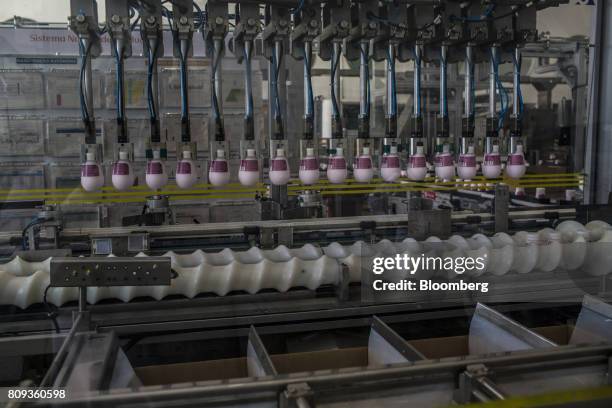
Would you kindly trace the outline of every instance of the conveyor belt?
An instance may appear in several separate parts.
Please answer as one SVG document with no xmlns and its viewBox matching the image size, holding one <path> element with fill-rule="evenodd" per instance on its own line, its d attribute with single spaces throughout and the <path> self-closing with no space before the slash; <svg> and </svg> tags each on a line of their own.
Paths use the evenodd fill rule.
<svg viewBox="0 0 612 408">
<path fill-rule="evenodd" d="M 111 187 L 103 187 L 100 192 L 85 193 L 81 188 L 41 189 L 8 189 L 0 190 L 0 202 L 10 202 L 26 200 L 43 200 L 48 204 L 71 204 L 130 203 L 141 202 L 148 196 L 156 194 L 169 196 L 175 201 L 211 199 L 248 199 L 267 194 L 269 187 L 261 183 L 254 187 L 245 187 L 237 183 L 232 183 L 220 189 L 209 184 L 200 184 L 191 189 L 182 190 L 173 185 L 167 186 L 163 191 L 153 192 L 145 186 L 138 186 L 124 192 L 120 192 Z M 527 188 L 544 187 L 577 188 L 584 184 L 584 176 L 579 173 L 565 173 L 563 174 L 530 174 L 519 180 L 507 178 L 491 180 L 479 176 L 470 181 L 437 181 L 433 178 L 429 178 L 422 182 L 415 182 L 404 178 L 395 183 L 385 183 L 380 179 L 376 179 L 369 183 L 359 183 L 351 179 L 342 184 L 331 184 L 325 179 L 315 185 L 301 185 L 298 180 L 293 180 L 288 187 L 288 195 L 293 196 L 309 190 L 320 191 L 323 196 L 413 192 L 469 190 L 491 190 L 494 183 L 502 182 L 513 188 L 520 187 Z"/>
<path fill-rule="evenodd" d="M 327 284 L 338 284 L 341 279 L 341 263 L 348 268 L 348 279 L 354 283 L 362 280 L 362 265 L 367 268 L 371 257 L 393 257 L 400 253 L 415 258 L 423 256 L 442 259 L 479 258 L 484 260 L 485 268 L 465 270 L 465 275 L 459 276 L 455 270 L 446 270 L 441 267 L 418 267 L 413 276 L 410 270 L 391 268 L 385 274 L 385 280 L 399 282 L 408 279 L 436 279 L 453 281 L 463 277 L 473 279 L 485 274 L 500 276 L 509 273 L 527 274 L 535 270 L 549 272 L 559 269 L 580 271 L 580 275 L 601 276 L 612 273 L 612 264 L 602 259 L 609 250 L 607 246 L 612 240 L 611 226 L 600 221 L 591 222 L 584 227 L 573 221 L 565 221 L 558 226 L 557 230 L 545 229 L 537 233 L 518 232 L 513 236 L 501 233 L 489 238 L 479 233 L 468 239 L 455 235 L 444 241 L 432 237 L 420 243 L 410 238 L 396 243 L 386 240 L 370 245 L 360 241 L 348 247 L 335 243 L 320 249 L 310 244 L 294 249 L 280 246 L 273 250 L 266 251 L 255 247 L 245 252 L 235 252 L 228 249 L 212 254 L 197 251 L 186 256 L 170 252 L 164 255 L 172 259 L 172 267 L 179 274 L 171 286 L 98 288 L 88 288 L 89 302 L 94 303 L 107 298 L 117 298 L 126 302 L 140 296 L 150 296 L 158 300 L 173 294 L 180 294 L 191 298 L 201 293 L 212 292 L 222 296 L 234 291 L 258 292 L 269 287 L 283 292 L 296 287 L 306 287 L 312 290 Z M 43 262 L 29 262 L 16 258 L 0 267 L 0 304 L 14 305 L 24 308 L 42 301 L 45 289 L 49 284 L 49 259 Z M 78 298 L 77 288 L 51 288 L 48 294 L 48 301 L 58 306 Z"/>
</svg>

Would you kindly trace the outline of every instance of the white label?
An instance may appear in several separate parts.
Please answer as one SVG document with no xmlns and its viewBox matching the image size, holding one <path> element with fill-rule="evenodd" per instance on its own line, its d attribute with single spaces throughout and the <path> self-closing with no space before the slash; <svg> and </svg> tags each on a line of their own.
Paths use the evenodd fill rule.
<svg viewBox="0 0 612 408">
<path fill-rule="evenodd" d="M 0 118 L 0 155 L 4 156 L 11 155 L 35 155 L 44 154 L 44 129 L 42 120 L 29 120 L 9 118 Z"/>
<path fill-rule="evenodd" d="M 43 108 L 44 104 L 43 79 L 42 74 L 34 72 L 5 72 L 0 74 L 0 108 L 9 109 L 30 109 Z"/>
</svg>

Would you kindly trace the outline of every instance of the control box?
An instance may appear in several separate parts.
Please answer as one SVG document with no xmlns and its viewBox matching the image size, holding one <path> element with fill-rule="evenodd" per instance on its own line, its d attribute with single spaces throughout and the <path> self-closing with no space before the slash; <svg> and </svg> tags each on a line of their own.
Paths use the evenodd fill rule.
<svg viewBox="0 0 612 408">
<path fill-rule="evenodd" d="M 147 286 L 170 285 L 172 276 L 171 261 L 170 257 L 84 257 L 80 258 L 74 257 L 52 257 L 50 265 L 50 285 L 54 287 L 95 287 L 118 286 Z"/>
</svg>

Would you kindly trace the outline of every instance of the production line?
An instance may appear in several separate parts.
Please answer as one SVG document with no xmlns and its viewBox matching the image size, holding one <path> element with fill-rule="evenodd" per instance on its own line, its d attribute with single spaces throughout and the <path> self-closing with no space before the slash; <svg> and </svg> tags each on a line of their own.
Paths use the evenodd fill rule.
<svg viewBox="0 0 612 408">
<path fill-rule="evenodd" d="M 333 184 L 344 183 L 351 167 L 356 182 L 369 182 L 374 176 L 373 152 L 380 152 L 380 175 L 385 182 L 395 182 L 404 171 L 410 181 L 423 181 L 427 175 L 427 162 L 434 163 L 434 175 L 443 181 L 473 179 L 478 171 L 474 142 L 475 112 L 475 63 L 486 61 L 490 67 L 487 126 L 481 168 L 485 178 L 496 179 L 502 174 L 502 162 L 506 163 L 506 176 L 517 180 L 525 174 L 526 165 L 522 131 L 524 104 L 521 92 L 521 47 L 535 36 L 535 29 L 521 22 L 531 20 L 538 7 L 551 4 L 520 3 L 513 9 L 493 3 L 461 5 L 452 3 L 429 6 L 433 20 L 422 26 L 418 24 L 424 17 L 418 14 L 420 5 L 408 6 L 400 2 L 381 7 L 375 2 L 341 2 L 322 6 L 304 1 L 291 9 L 269 6 L 261 28 L 258 7 L 244 3 L 235 13 L 235 32 L 231 42 L 244 66 L 245 90 L 244 124 L 238 178 L 243 186 L 252 186 L 262 178 L 254 137 L 252 73 L 253 43 L 260 30 L 264 57 L 269 58 L 270 128 L 269 159 L 268 178 L 272 186 L 284 186 L 290 181 L 290 168 L 286 155 L 286 141 L 278 80 L 286 52 L 304 63 L 304 97 L 303 130 L 300 142 L 299 179 L 305 186 L 318 182 L 319 157 L 315 154 L 314 133 L 315 112 L 312 79 L 313 40 L 317 39 L 319 59 L 330 62 L 331 112 L 323 111 L 322 137 L 327 139 L 326 177 Z M 207 179 L 212 186 L 223 186 L 231 180 L 222 104 L 218 96 L 221 92 L 224 40 L 229 24 L 226 4 L 211 5 L 207 12 L 190 10 L 189 3 L 173 2 L 172 10 L 160 5 L 143 12 L 140 31 L 147 60 L 147 97 L 151 126 L 150 146 L 145 181 L 154 192 L 167 184 L 166 150 L 159 140 L 159 114 L 156 107 L 157 91 L 157 60 L 163 49 L 161 31 L 165 17 L 172 31 L 174 56 L 180 61 L 181 135 L 177 145 L 176 182 L 180 188 L 190 189 L 197 181 L 194 163 L 198 148 L 192 144 L 189 112 L 188 57 L 191 52 L 193 32 L 203 29 L 204 18 L 211 23 L 202 31 L 211 68 L 210 148 Z M 135 175 L 130 162 L 133 150 L 127 136 L 123 61 L 130 56 L 130 6 L 109 4 L 108 14 L 116 19 L 106 22 L 116 62 L 116 139 L 111 181 L 116 190 L 123 191 L 134 185 Z M 360 101 L 357 138 L 353 141 L 355 157 L 347 160 L 344 151 L 344 131 L 341 100 L 340 62 L 343 57 L 350 61 L 359 60 Z M 428 62 L 440 65 L 439 114 L 437 120 L 435 150 L 425 156 L 421 94 L 421 69 L 425 51 Z M 95 140 L 93 103 L 86 87 L 93 45 L 100 41 L 86 14 L 78 14 L 70 21 L 79 38 L 82 64 L 80 88 L 84 123 L 90 141 Z M 411 132 L 404 147 L 397 129 L 398 114 L 396 67 L 397 58 L 402 61 L 412 60 L 414 64 L 414 95 Z M 369 120 L 371 108 L 370 59 L 386 60 L 385 131 L 383 140 L 371 140 Z M 449 132 L 447 69 L 450 62 L 464 62 L 466 70 L 461 134 L 456 148 Z M 97 146 L 90 142 L 84 149 L 86 159 L 81 169 L 81 185 L 85 191 L 95 191 L 106 184 Z M 513 69 L 512 111 L 509 115 L 510 96 L 500 80 L 499 64 L 511 60 Z M 506 158 L 501 159 L 498 135 L 507 117 L 511 122 Z M 465 58 L 454 50 L 449 54 L 448 47 L 458 44 L 465 45 Z M 403 170 L 399 155 L 405 146 L 407 167 Z M 270 20 L 277 13 L 278 21 Z"/>
<path fill-rule="evenodd" d="M 606 168 L 610 131 L 595 119 L 605 116 L 607 94 L 592 91 L 605 81 L 605 4 L 596 5 L 594 38 L 559 38 L 537 31 L 548 10 L 572 13 L 564 0 L 451 1 L 177 0 L 69 0 L 68 25 L 17 19 L 0 25 L 1 78 L 15 94 L 0 111 L 0 269 L 0 367 L 0 387 L 30 387 L 68 391 L 69 399 L 38 399 L 35 406 L 403 406 L 434 407 L 525 398 L 526 407 L 548 392 L 561 404 L 610 404 L 611 342 L 612 219 L 609 202 L 611 172 Z M 22 37 L 44 45 L 19 46 Z"/>
</svg>

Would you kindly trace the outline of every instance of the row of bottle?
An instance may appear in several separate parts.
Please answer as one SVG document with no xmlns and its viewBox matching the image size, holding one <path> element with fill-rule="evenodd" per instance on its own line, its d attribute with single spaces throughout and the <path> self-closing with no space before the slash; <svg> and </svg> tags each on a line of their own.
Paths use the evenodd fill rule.
<svg viewBox="0 0 612 408">
<path fill-rule="evenodd" d="M 112 167 L 112 184 L 119 191 L 127 190 L 135 184 L 135 176 L 126 151 L 122 151 Z M 96 191 L 104 185 L 104 176 L 100 165 L 96 163 L 94 153 L 88 153 L 86 162 L 81 167 L 81 183 L 84 191 Z M 241 184 L 245 186 L 254 186 L 260 179 L 259 161 L 254 149 L 247 149 L 246 157 L 241 160 L 238 177 Z M 155 151 L 153 159 L 147 163 L 145 180 L 148 187 L 154 190 L 162 189 L 168 182 L 168 175 L 163 162 L 160 158 L 159 152 Z M 176 165 L 176 184 L 181 188 L 185 189 L 193 187 L 197 181 L 196 167 L 190 151 L 184 151 L 182 159 Z M 342 148 L 338 147 L 328 161 L 326 171 L 327 178 L 332 185 L 342 183 L 348 178 L 348 166 Z M 299 178 L 303 185 L 311 185 L 319 182 L 320 172 L 319 161 L 312 148 L 307 148 L 305 157 L 300 160 Z M 283 149 L 277 149 L 276 155 L 270 162 L 269 178 L 272 185 L 286 185 L 290 179 L 290 168 Z M 216 157 L 209 165 L 208 180 L 214 186 L 226 185 L 230 179 L 229 167 L 224 150 L 218 150 Z M 395 146 L 391 146 L 389 152 L 383 155 L 381 162 L 380 175 L 385 182 L 395 182 L 401 175 L 401 161 Z M 368 147 L 364 147 L 353 165 L 353 176 L 357 182 L 370 182 L 374 176 L 373 161 Z M 455 177 L 455 163 L 447 145 L 434 158 L 435 176 L 441 180 L 450 181 Z M 417 146 L 417 152 L 409 157 L 406 175 L 410 180 L 419 181 L 426 179 L 428 171 L 427 162 L 422 146 Z M 476 176 L 478 168 L 474 149 L 471 145 L 465 154 L 460 154 L 456 169 L 458 177 L 463 180 L 471 180 Z M 498 146 L 494 145 L 491 153 L 485 155 L 482 165 L 482 173 L 487 178 L 500 178 L 502 167 Z M 526 166 L 521 145 L 518 145 L 516 152 L 508 157 L 505 173 L 512 178 L 519 178 L 524 175 Z"/>
<path fill-rule="evenodd" d="M 121 151 L 119 155 L 119 160 L 112 164 L 112 185 L 119 191 L 127 190 L 135 184 L 136 177 L 129 161 L 127 152 Z M 87 160 L 81 167 L 81 184 L 84 190 L 89 192 L 97 190 L 104 186 L 104 176 L 100 165 L 96 162 L 94 153 L 87 153 Z M 148 187 L 153 190 L 162 189 L 168 182 L 168 175 L 165 164 L 160 157 L 159 151 L 154 151 L 152 160 L 147 163 L 146 169 L 145 180 Z M 187 189 L 193 187 L 197 181 L 197 167 L 192 157 L 191 151 L 184 151 L 181 160 L 177 162 L 175 181 L 180 188 Z M 229 166 L 223 150 L 218 150 L 216 159 L 212 161 L 209 170 L 209 181 L 216 186 L 221 186 L 230 182 Z M 254 180 L 250 185 L 255 184 L 257 180 Z M 254 150 L 251 154 L 255 157 Z"/>
<path fill-rule="evenodd" d="M 435 174 L 437 178 L 446 181 L 451 181 L 455 176 L 455 166 L 452 153 L 450 151 L 448 145 L 444 145 L 442 152 L 435 154 L 434 161 Z M 456 166 L 456 171 L 458 178 L 465 181 L 475 179 L 479 167 L 473 146 L 469 146 L 466 153 L 460 154 Z M 493 145 L 490 152 L 485 154 L 481 165 L 480 166 L 483 176 L 488 179 L 495 179 L 500 177 L 502 173 L 502 162 L 498 145 Z M 506 175 L 510 178 L 515 179 L 519 179 L 525 175 L 527 166 L 524 156 L 523 146 L 519 144 L 516 148 L 515 152 L 509 155 L 505 167 Z M 422 148 L 418 146 L 416 155 L 410 157 L 408 167 L 407 175 L 410 179 L 417 180 L 422 180 L 427 172 L 422 169 L 425 160 L 422 152 Z"/>
</svg>

